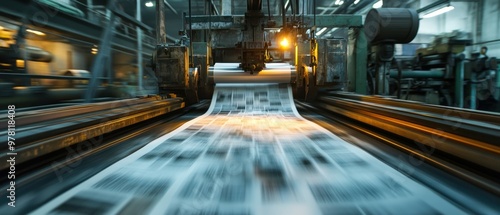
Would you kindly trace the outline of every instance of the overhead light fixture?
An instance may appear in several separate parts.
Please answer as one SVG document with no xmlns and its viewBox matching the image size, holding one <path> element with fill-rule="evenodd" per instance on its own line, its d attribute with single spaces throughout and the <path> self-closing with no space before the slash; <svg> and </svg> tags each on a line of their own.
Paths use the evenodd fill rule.
<svg viewBox="0 0 500 215">
<path fill-rule="evenodd" d="M 373 5 L 372 7 L 375 8 L 381 8 L 383 6 L 383 2 L 384 1 L 380 0 L 374 4 Z"/>
<path fill-rule="evenodd" d="M 149 1 L 145 3 L 145 6 L 148 7 L 153 7 L 154 5 L 152 1 Z"/>
<path fill-rule="evenodd" d="M 355 0 L 354 3 L 355 4 L 357 4 L 361 1 L 359 0 Z"/>
<path fill-rule="evenodd" d="M 26 31 L 37 35 L 40 36 L 45 36 L 46 34 L 40 31 L 29 29 L 26 30 Z"/>
<path fill-rule="evenodd" d="M 319 36 L 326 31 L 326 29 L 328 28 L 324 27 L 321 29 L 317 32 L 316 31 L 316 36 Z"/>
<path fill-rule="evenodd" d="M 449 5 L 445 7 L 443 7 L 432 12 L 426 14 L 421 17 L 423 18 L 429 18 L 445 13 L 450 11 L 454 9 L 454 7 L 450 5 Z"/>
<path fill-rule="evenodd" d="M 284 8 L 286 9 L 288 6 L 290 2 L 290 0 L 289 0 L 285 3 Z"/>
</svg>

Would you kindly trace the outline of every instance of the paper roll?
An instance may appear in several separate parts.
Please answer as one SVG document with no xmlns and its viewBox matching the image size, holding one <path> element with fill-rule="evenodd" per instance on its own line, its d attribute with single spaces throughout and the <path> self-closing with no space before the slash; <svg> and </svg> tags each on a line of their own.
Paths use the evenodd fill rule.
<svg viewBox="0 0 500 215">
<path fill-rule="evenodd" d="M 212 67 L 211 67 L 209 72 L 209 76 L 213 79 L 214 83 L 290 83 L 295 76 L 294 67 L 287 63 L 267 63 L 265 68 L 261 71 L 253 74 L 246 72 L 239 68 L 239 63 L 217 63 Z"/>
</svg>

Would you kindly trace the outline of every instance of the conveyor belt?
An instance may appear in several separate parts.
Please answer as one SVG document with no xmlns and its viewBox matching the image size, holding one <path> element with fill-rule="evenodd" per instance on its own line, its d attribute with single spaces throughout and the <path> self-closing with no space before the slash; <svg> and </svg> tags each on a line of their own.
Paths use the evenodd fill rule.
<svg viewBox="0 0 500 215">
<path fill-rule="evenodd" d="M 237 85 L 217 84 L 211 106 L 207 113 L 187 123 L 175 131 L 153 141 L 137 152 L 123 159 L 32 212 L 32 214 L 65 214 L 76 212 L 87 214 L 298 214 L 465 214 L 461 209 L 449 202 L 438 194 L 398 172 L 367 153 L 348 143 L 319 126 L 302 118 L 296 111 L 289 86 L 284 84 Z"/>
</svg>

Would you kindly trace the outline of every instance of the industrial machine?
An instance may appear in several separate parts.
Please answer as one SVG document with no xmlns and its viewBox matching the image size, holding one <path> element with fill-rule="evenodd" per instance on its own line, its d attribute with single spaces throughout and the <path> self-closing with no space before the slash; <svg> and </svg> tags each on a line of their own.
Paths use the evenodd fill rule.
<svg viewBox="0 0 500 215">
<path fill-rule="evenodd" d="M 292 1 L 292 16 L 287 16 L 284 3 L 281 17 L 262 14 L 262 0 L 247 0 L 247 11 L 244 15 L 198 16 L 186 15 L 180 41 L 170 44 L 166 42 L 163 4 L 157 0 L 157 45 L 152 55 L 151 62 L 160 95 L 129 99 L 39 110 L 20 110 L 15 125 L 23 128 L 15 139 L 15 149 L 5 146 L 3 152 L 22 167 L 15 179 L 25 182 L 14 185 L 5 178 L 1 183 L 11 185 L 6 191 L 29 194 L 17 199 L 19 207 L 12 213 L 6 204 L 1 210 L 10 214 L 64 214 L 85 211 L 114 214 L 330 214 L 334 211 L 341 214 L 400 214 L 402 208 L 417 214 L 493 214 L 498 211 L 500 188 L 496 175 L 500 172 L 500 148 L 496 142 L 500 137 L 500 115 L 393 99 L 393 94 L 401 98 L 452 105 L 468 95 L 498 98 L 500 78 L 496 71 L 497 59 L 488 57 L 484 52 L 466 60 L 461 52 L 472 41 L 450 36 L 440 37 L 432 46 L 417 51 L 417 57 L 404 61 L 395 57 L 395 44 L 412 42 L 419 28 L 418 16 L 414 10 L 398 8 L 371 9 L 363 25 L 360 15 L 312 15 L 298 14 L 297 1 Z M 73 76 L 72 87 L 85 84 L 89 89 L 86 99 L 90 102 L 99 85 L 98 79 L 106 69 L 93 66 L 92 70 L 64 70 L 64 75 Z M 103 65 L 110 58 L 112 27 L 104 30 L 94 65 Z M 341 27 L 347 36 L 342 38 L 317 38 L 318 32 Z M 10 131 L 2 133 L 5 140 L 10 135 L 13 108 L 9 107 L 8 117 L 0 124 Z M 206 114 L 199 113 L 210 102 L 198 100 L 214 96 Z M 5 161 L 0 168 L 12 171 L 13 164 Z M 41 100 L 51 98 L 33 94 Z M 6 91 L 13 87 L 0 84 Z M 113 24 L 115 15 L 111 15 L 109 23 Z"/>
<path fill-rule="evenodd" d="M 375 90 L 375 94 L 386 95 L 390 95 L 402 99 L 418 101 L 432 104 L 474 109 L 490 110 L 494 110 L 500 98 L 499 90 L 500 84 L 500 79 L 497 73 L 498 65 L 496 57 L 489 57 L 484 54 L 478 53 L 472 53 L 470 58 L 466 58 L 464 52 L 466 47 L 472 45 L 472 40 L 463 32 L 456 31 L 436 36 L 434 40 L 427 48 L 418 48 L 414 58 L 404 58 L 394 59 L 387 62 L 385 75 L 383 79 L 385 84 L 385 91 L 381 92 Z M 369 74 L 374 74 L 375 67 L 369 68 Z"/>
<path fill-rule="evenodd" d="M 158 86 L 160 95 L 170 95 L 170 97 L 174 97 L 180 95 L 186 99 L 190 103 L 194 103 L 198 101 L 197 90 L 196 91 L 198 80 L 198 72 L 197 68 L 189 68 L 188 47 L 181 45 L 164 45 L 162 46 L 158 46 L 156 52 L 153 53 L 152 63 L 158 82 Z"/>
<path fill-rule="evenodd" d="M 357 15 L 339 15 L 335 16 L 317 15 L 296 15 L 279 19 L 273 19 L 269 13 L 266 17 L 261 11 L 263 2 L 248 0 L 246 15 L 216 16 L 189 16 L 185 18 L 185 28 L 191 37 L 209 31 L 209 41 L 197 41 L 193 38 L 189 39 L 190 48 L 185 44 L 159 44 L 153 55 L 152 64 L 159 82 L 159 92 L 164 95 L 175 94 L 184 97 L 200 96 L 205 97 L 212 94 L 210 91 L 214 84 L 213 72 L 215 63 L 238 63 L 237 67 L 232 69 L 238 70 L 237 76 L 246 76 L 257 79 L 269 75 L 268 69 L 275 70 L 275 66 L 268 66 L 276 62 L 285 67 L 290 67 L 290 78 L 287 82 L 293 84 L 295 98 L 304 99 L 314 99 L 314 93 L 321 87 L 330 87 L 362 93 L 366 93 L 366 41 L 361 16 Z M 334 39 L 317 40 L 315 35 L 316 29 L 330 27 L 348 28 L 352 36 L 349 41 Z M 337 54 L 335 59 L 329 59 L 328 55 L 333 52 Z M 293 11 L 298 14 L 298 10 Z"/>
<path fill-rule="evenodd" d="M 419 25 L 419 17 L 415 10 L 409 10 L 401 8 L 396 9 L 394 8 L 380 8 L 378 9 L 372 9 L 367 15 L 365 23 L 365 31 L 371 44 L 371 51 L 372 55 L 371 60 L 372 70 L 369 74 L 369 82 L 371 87 L 370 91 L 372 94 L 383 95 L 388 95 L 389 89 L 389 84 L 388 77 L 390 66 L 394 59 L 394 51 L 395 44 L 408 43 L 414 39 L 418 31 Z"/>
</svg>

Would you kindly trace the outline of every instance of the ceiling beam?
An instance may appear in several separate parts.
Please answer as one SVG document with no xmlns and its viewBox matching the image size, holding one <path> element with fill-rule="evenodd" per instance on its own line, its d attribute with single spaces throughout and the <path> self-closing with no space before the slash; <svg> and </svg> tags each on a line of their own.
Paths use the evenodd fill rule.
<svg viewBox="0 0 500 215">
<path fill-rule="evenodd" d="M 338 7 L 334 12 L 333 10 L 333 14 L 339 14 L 346 13 L 348 7 L 352 5 L 353 4 L 355 0 L 346 0 L 343 4 Z"/>
<path fill-rule="evenodd" d="M 338 8 L 336 7 L 317 7 L 317 9 L 325 11 L 325 10 L 329 11 L 327 10 L 334 10 Z"/>
<path fill-rule="evenodd" d="M 174 8 L 170 5 L 171 4 L 166 1 L 168 0 L 163 0 L 164 4 L 175 14 L 178 15 L 178 12 L 174 9 L 176 8 Z"/>
<path fill-rule="evenodd" d="M 244 15 L 238 15 L 216 16 L 211 17 L 211 21 L 210 25 L 206 20 L 208 20 L 208 16 L 193 15 L 192 18 L 192 30 L 202 30 L 211 28 L 212 30 L 233 29 L 244 29 Z M 316 15 L 316 27 L 326 27 L 330 28 L 335 27 L 362 27 L 362 17 L 359 15 L 348 15 L 340 14 L 335 16 L 327 15 Z M 314 15 L 304 15 L 304 24 L 308 26 L 314 26 Z M 283 26 L 283 21 L 279 18 L 275 20 L 277 26 Z M 187 21 L 185 24 L 187 27 L 189 24 Z"/>
<path fill-rule="evenodd" d="M 428 11 L 431 9 L 432 9 L 440 5 L 449 4 L 450 2 L 450 0 L 440 0 L 435 2 L 434 2 L 419 9 L 417 9 L 417 13 L 420 13 Z"/>
<path fill-rule="evenodd" d="M 212 1 L 214 0 L 209 0 L 213 10 L 211 11 L 215 12 L 215 15 L 220 15 L 220 14 L 214 2 Z M 222 4 L 224 1 L 221 1 Z M 232 8 L 232 5 L 231 6 Z"/>
<path fill-rule="evenodd" d="M 326 8 L 331 8 L 335 5 L 335 1 L 332 1 L 328 7 Z M 320 15 L 324 15 L 327 11 L 328 10 L 323 10 L 320 14 Z"/>
</svg>

